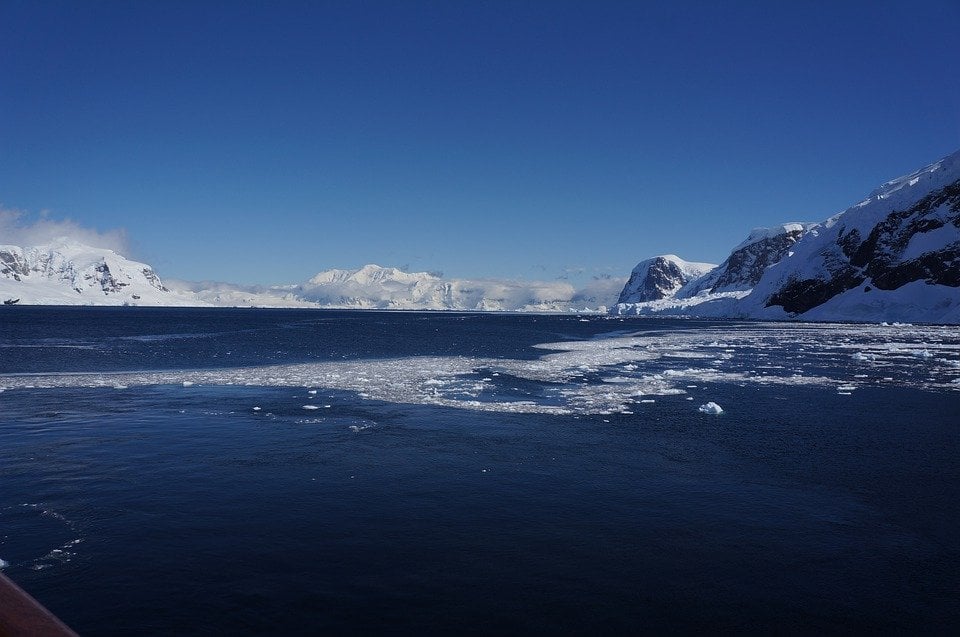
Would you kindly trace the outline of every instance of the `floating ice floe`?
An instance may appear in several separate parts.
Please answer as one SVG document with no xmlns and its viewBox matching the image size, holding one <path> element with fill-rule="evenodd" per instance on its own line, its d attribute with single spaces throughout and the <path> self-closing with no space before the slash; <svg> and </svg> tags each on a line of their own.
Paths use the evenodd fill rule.
<svg viewBox="0 0 960 637">
<path fill-rule="evenodd" d="M 387 402 L 408 403 L 497 412 L 555 414 L 610 414 L 627 412 L 640 398 L 686 394 L 708 383 L 823 387 L 835 391 L 858 370 L 855 361 L 871 361 L 871 367 L 884 368 L 884 380 L 863 381 L 865 385 L 896 381 L 912 388 L 957 390 L 956 360 L 960 359 L 960 337 L 946 329 L 928 325 L 895 330 L 880 327 L 820 324 L 764 324 L 755 326 L 703 328 L 621 334 L 595 340 L 546 343 L 535 346 L 545 352 L 538 359 L 497 359 L 462 356 L 409 357 L 392 359 L 336 361 L 252 367 L 117 373 L 4 375 L 0 380 L 7 390 L 35 388 L 171 385 L 308 387 L 355 392 L 358 397 Z M 532 384 L 511 383 L 499 388 L 492 380 L 498 376 L 521 379 Z M 785 366 L 755 366 L 751 358 L 788 362 Z M 700 368 L 669 364 L 676 359 L 701 360 Z M 736 358 L 719 351 L 718 347 L 737 352 Z M 927 358 L 915 352 L 930 352 Z"/>
<path fill-rule="evenodd" d="M 316 405 L 306 404 L 308 405 L 303 405 L 302 408 L 306 410 L 316 410 L 320 408 L 320 407 Z"/>
<path fill-rule="evenodd" d="M 716 415 L 722 414 L 724 410 L 716 403 L 711 401 L 707 403 L 700 406 L 698 410 L 699 412 L 707 414 Z"/>
</svg>

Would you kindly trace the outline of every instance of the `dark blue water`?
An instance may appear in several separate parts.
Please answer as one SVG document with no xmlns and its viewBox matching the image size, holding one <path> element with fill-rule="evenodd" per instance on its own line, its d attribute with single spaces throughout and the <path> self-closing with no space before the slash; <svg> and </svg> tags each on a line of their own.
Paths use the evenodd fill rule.
<svg viewBox="0 0 960 637">
<path fill-rule="evenodd" d="M 946 328 L 785 325 L 532 316 L 304 311 L 14 307 L 0 314 L 0 554 L 6 573 L 82 634 L 548 634 L 725 631 L 790 633 L 876 631 L 954 633 L 960 626 L 960 382 L 960 334 Z M 709 400 L 723 405 L 719 417 L 697 410 Z"/>
</svg>

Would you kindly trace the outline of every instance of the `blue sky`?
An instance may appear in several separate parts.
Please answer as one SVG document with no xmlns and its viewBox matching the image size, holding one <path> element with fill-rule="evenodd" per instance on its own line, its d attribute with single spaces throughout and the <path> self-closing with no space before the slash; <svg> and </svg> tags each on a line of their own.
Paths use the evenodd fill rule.
<svg viewBox="0 0 960 637">
<path fill-rule="evenodd" d="M 960 5 L 956 1 L 904 2 L 414 2 L 70 2 L 2 0 L 0 9 L 0 205 L 25 212 L 20 224 L 37 219 L 40 212 L 101 231 L 125 230 L 134 256 L 150 262 L 166 277 L 257 283 L 298 282 L 323 269 L 374 262 L 467 277 L 552 278 L 628 273 L 637 260 L 673 252 L 689 260 L 718 261 L 754 227 L 794 220 L 820 220 L 852 204 L 880 183 L 960 149 Z"/>
</svg>

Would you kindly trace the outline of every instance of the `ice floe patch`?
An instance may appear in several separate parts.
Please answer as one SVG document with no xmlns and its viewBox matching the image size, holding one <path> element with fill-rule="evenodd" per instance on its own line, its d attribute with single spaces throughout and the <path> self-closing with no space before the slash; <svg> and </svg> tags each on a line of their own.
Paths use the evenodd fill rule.
<svg viewBox="0 0 960 637">
<path fill-rule="evenodd" d="M 712 401 L 710 401 L 700 406 L 697 410 L 701 413 L 713 415 L 721 415 L 724 411 L 720 405 Z"/>
<path fill-rule="evenodd" d="M 960 390 L 960 337 L 948 328 L 925 326 L 882 327 L 821 324 L 737 324 L 726 326 L 612 334 L 602 338 L 537 344 L 543 355 L 534 359 L 493 359 L 459 356 L 340 361 L 238 368 L 145 372 L 0 376 L 0 389 L 166 385 L 318 387 L 355 392 L 359 397 L 378 401 L 432 405 L 483 411 L 553 414 L 606 414 L 631 412 L 633 406 L 660 396 L 684 394 L 705 384 L 824 386 L 843 393 L 865 386 L 892 383 L 929 390 Z M 314 410 L 330 406 L 306 404 L 303 409 Z M 309 400 L 316 398 L 316 389 L 307 390 Z"/>
</svg>

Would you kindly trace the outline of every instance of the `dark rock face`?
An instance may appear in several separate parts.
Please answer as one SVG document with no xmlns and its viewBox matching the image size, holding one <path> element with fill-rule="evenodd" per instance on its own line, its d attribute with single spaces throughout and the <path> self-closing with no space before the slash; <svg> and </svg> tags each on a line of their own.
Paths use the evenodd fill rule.
<svg viewBox="0 0 960 637">
<path fill-rule="evenodd" d="M 142 272 L 149 283 L 154 287 L 162 291 L 166 292 L 170 291 L 162 283 L 160 279 L 156 273 L 150 268 L 143 268 Z"/>
<path fill-rule="evenodd" d="M 837 244 L 839 249 L 837 254 L 825 255 L 830 278 L 792 280 L 769 298 L 767 306 L 781 305 L 789 313 L 803 313 L 825 302 L 837 294 L 856 287 L 870 279 L 873 287 L 882 290 L 893 290 L 914 281 L 960 288 L 960 240 L 951 243 L 941 249 L 904 260 L 903 256 L 912 238 L 920 234 L 940 229 L 949 224 L 960 230 L 960 179 L 928 195 L 907 209 L 892 212 L 873 227 L 866 239 L 862 239 L 858 231 L 841 232 Z"/>
<path fill-rule="evenodd" d="M 680 296 L 692 297 L 705 293 L 749 290 L 756 286 L 767 268 L 783 259 L 792 247 L 805 233 L 806 229 L 800 227 L 759 239 L 734 250 L 726 260 L 714 271 L 680 292 Z"/>
<path fill-rule="evenodd" d="M 646 268 L 639 267 L 634 270 L 619 296 L 617 303 L 632 303 L 659 300 L 672 296 L 674 292 L 688 282 L 689 278 L 674 261 L 661 257 L 655 257 L 649 261 Z"/>
<path fill-rule="evenodd" d="M 792 230 L 750 244 L 731 253 L 725 264 L 721 266 L 723 270 L 712 289 L 719 289 L 735 287 L 752 288 L 759 282 L 766 268 L 780 261 L 803 234 L 804 230 Z"/>
<path fill-rule="evenodd" d="M 21 281 L 21 276 L 29 273 L 29 266 L 19 253 L 4 250 L 0 252 L 0 275 L 12 278 L 17 281 Z"/>
</svg>

